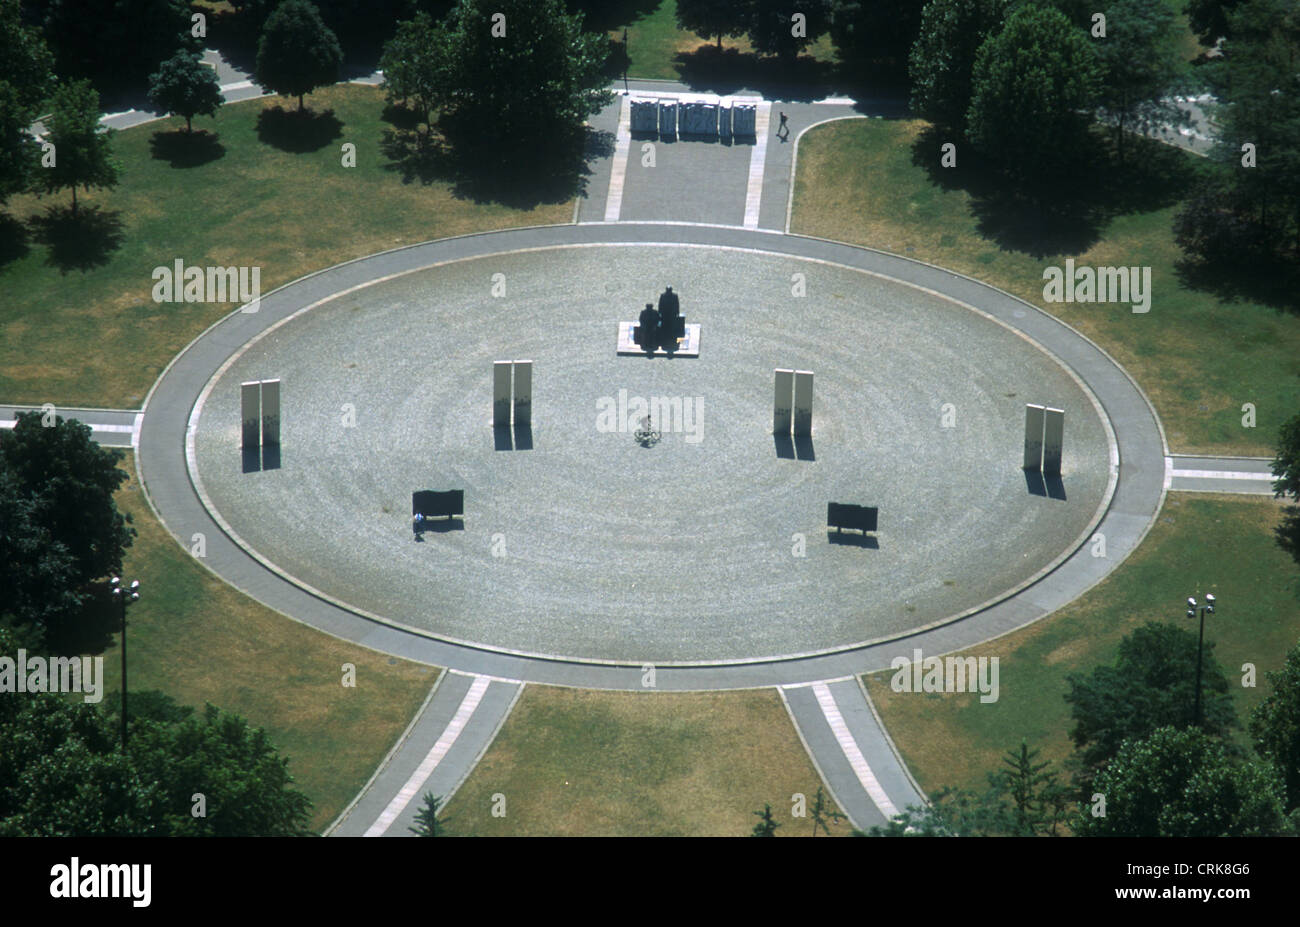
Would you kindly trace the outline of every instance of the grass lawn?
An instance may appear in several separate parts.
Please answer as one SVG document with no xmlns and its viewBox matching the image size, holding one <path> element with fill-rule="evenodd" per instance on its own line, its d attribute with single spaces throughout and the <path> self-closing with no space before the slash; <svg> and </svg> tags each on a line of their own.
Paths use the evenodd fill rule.
<svg viewBox="0 0 1300 927">
<path fill-rule="evenodd" d="M 1246 300 L 1231 303 L 1182 285 L 1173 268 L 1180 253 L 1171 235 L 1174 206 L 1120 215 L 1100 230 L 1099 239 L 1080 253 L 1038 258 L 1004 247 L 980 230 L 989 219 L 975 214 L 978 205 L 964 189 L 940 187 L 914 159 L 914 146 L 927 124 L 917 121 L 852 120 L 830 123 L 806 133 L 799 148 L 791 231 L 873 247 L 949 267 L 999 287 L 1051 312 L 1099 343 L 1137 379 L 1160 412 L 1172 451 L 1272 456 L 1279 426 L 1300 409 L 1300 318 Z M 1153 269 L 1151 311 L 1134 314 L 1128 304 L 1046 303 L 1043 299 L 1043 268 L 1063 265 L 1067 255 L 1084 265 L 1148 265 Z M 1256 428 L 1242 427 L 1244 403 L 1256 405 Z"/>
<path fill-rule="evenodd" d="M 412 718 L 436 680 L 437 669 L 394 659 L 317 632 L 261 605 L 218 580 L 182 549 L 156 520 L 133 478 L 116 494 L 119 508 L 133 517 L 138 536 L 126 556 L 123 577 L 141 581 L 142 596 L 128 613 L 130 691 L 158 689 L 200 710 L 206 701 L 245 716 L 253 725 L 264 728 L 278 748 L 290 758 L 290 770 L 300 788 L 314 803 L 311 827 L 322 830 L 359 791 Z M 117 611 L 106 616 L 113 637 L 103 651 L 107 691 L 120 690 L 120 660 Z M 343 663 L 356 665 L 356 687 L 346 688 L 341 685 Z M 130 451 L 121 467 L 134 474 Z"/>
<path fill-rule="evenodd" d="M 820 781 L 776 692 L 772 689 L 717 693 L 622 693 L 528 686 L 488 752 L 446 808 L 449 835 L 747 836 L 758 819 L 751 812 L 770 802 L 780 836 L 810 836 L 811 819 L 791 819 L 791 794 L 804 793 L 811 805 Z M 505 817 L 492 817 L 493 794 L 505 795 Z M 832 834 L 848 835 L 852 827 L 845 822 L 831 828 Z"/>
<path fill-rule="evenodd" d="M 1113 574 L 1080 599 L 1039 623 L 964 653 L 999 657 L 1000 695 L 998 703 L 980 704 L 977 696 L 892 692 L 889 672 L 868 676 L 869 691 L 892 737 L 927 795 L 945 785 L 982 789 L 988 785 L 984 773 L 996 769 L 1005 750 L 1017 747 L 1022 739 L 1043 751 L 1040 759 L 1064 760 L 1072 749 L 1067 733 L 1072 724 L 1064 697 L 1068 673 L 1089 673 L 1096 665 L 1113 663 L 1120 639 L 1141 624 L 1164 620 L 1196 632 L 1199 624 L 1184 617 L 1184 598 L 1212 591 L 1219 599 L 1218 613 L 1206 617 L 1206 640 L 1216 642 L 1215 654 L 1231 683 L 1241 679 L 1241 666 L 1249 661 L 1258 668 L 1256 688 L 1232 687 L 1239 721 L 1245 726 L 1251 710 L 1271 691 L 1263 672 L 1280 668 L 1287 652 L 1300 640 L 1300 570 L 1274 542 L 1271 531 L 1278 520 L 1280 506 L 1272 500 L 1171 492 L 1165 510 L 1141 547 Z M 1237 740 L 1246 747 L 1249 739 L 1239 730 Z"/>
<path fill-rule="evenodd" d="M 71 201 L 68 193 L 39 201 L 30 196 L 13 198 L 0 216 L 0 288 L 6 293 L 0 312 L 0 398 L 17 403 L 137 407 L 165 364 L 198 333 L 235 307 L 234 303 L 154 303 L 152 269 L 181 258 L 187 265 L 260 265 L 263 292 L 317 269 L 377 251 L 426 240 L 500 228 L 572 221 L 572 200 L 519 209 L 456 198 L 448 183 L 405 183 L 381 152 L 383 96 L 376 88 L 340 84 L 308 96 L 308 107 L 334 114 L 305 129 L 291 119 L 263 123 L 269 142 L 259 138 L 259 114 L 284 102 L 275 97 L 221 106 L 215 119 L 195 118 L 195 128 L 208 133 L 206 147 L 186 150 L 175 133 L 162 136 L 162 157 L 154 157 L 154 133 L 184 128 L 184 120 L 173 119 L 119 132 L 112 145 L 123 167 L 118 188 L 78 196 L 82 206 L 103 208 L 93 233 L 71 231 L 66 220 L 50 231 L 53 247 L 20 222 Z M 356 144 L 356 168 L 341 166 L 341 144 Z"/>
</svg>

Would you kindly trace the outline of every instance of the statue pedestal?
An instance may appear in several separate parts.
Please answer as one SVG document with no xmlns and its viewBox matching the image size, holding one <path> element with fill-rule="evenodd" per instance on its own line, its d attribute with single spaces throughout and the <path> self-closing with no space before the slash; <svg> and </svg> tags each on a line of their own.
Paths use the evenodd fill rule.
<svg viewBox="0 0 1300 927">
<path fill-rule="evenodd" d="M 618 326 L 616 354 L 621 355 L 643 355 L 647 353 L 634 339 L 634 330 L 639 323 L 633 320 L 620 322 Z M 685 337 L 678 339 L 678 347 L 671 355 L 685 357 L 699 357 L 701 324 L 688 322 L 685 326 Z M 655 356 L 668 356 L 669 352 L 661 347 L 654 352 Z"/>
</svg>

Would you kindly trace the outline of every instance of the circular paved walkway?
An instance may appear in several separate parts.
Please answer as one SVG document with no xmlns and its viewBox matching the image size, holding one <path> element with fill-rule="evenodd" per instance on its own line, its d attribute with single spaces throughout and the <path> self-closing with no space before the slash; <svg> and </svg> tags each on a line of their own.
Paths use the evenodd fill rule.
<svg viewBox="0 0 1300 927">
<path fill-rule="evenodd" d="M 853 646 L 833 654 L 804 658 L 770 659 L 778 653 L 791 653 L 790 638 L 773 640 L 745 650 L 754 640 L 733 636 L 729 644 L 703 655 L 705 659 L 743 659 L 740 654 L 769 658 L 767 662 L 661 668 L 656 681 L 659 688 L 712 688 L 775 684 L 822 679 L 885 667 L 893 657 L 919 647 L 934 655 L 990 638 L 1041 617 L 1080 594 L 1121 561 L 1142 537 L 1158 509 L 1162 495 L 1164 449 L 1159 426 L 1148 403 L 1130 379 L 1091 343 L 1049 316 L 1001 292 L 955 274 L 900 258 L 824 241 L 719 227 L 620 224 L 514 230 L 429 243 L 370 257 L 314 274 L 264 297 L 258 314 L 235 313 L 210 329 L 176 359 L 159 380 L 147 401 L 138 459 L 142 480 L 161 519 L 188 549 L 195 532 L 207 536 L 207 565 L 230 583 L 279 611 L 326 631 L 399 656 L 483 674 L 541 682 L 615 688 L 641 688 L 643 662 L 701 657 L 697 646 L 679 651 L 632 648 L 624 651 L 594 650 L 584 654 L 569 647 L 568 657 L 627 660 L 627 665 L 600 665 L 561 659 L 531 658 L 430 638 L 415 631 L 373 621 L 293 585 L 258 561 L 225 534 L 197 498 L 185 461 L 186 436 L 196 401 L 216 372 L 258 335 L 303 308 L 325 302 L 338 293 L 362 287 L 377 279 L 451 261 L 536 249 L 589 244 L 699 245 L 786 254 L 791 258 L 831 262 L 908 282 L 965 303 L 1019 331 L 1050 351 L 1087 383 L 1113 428 L 1115 442 L 1113 454 L 1096 457 L 1103 419 L 1096 418 L 1095 434 L 1089 435 L 1086 417 L 1073 413 L 1067 427 L 1067 445 L 1085 454 L 1075 462 L 1093 478 L 1078 483 L 1081 493 L 1064 504 L 1083 521 L 1071 523 L 1071 543 L 1054 543 L 1043 556 L 1046 566 L 1076 540 L 1086 540 L 1097 501 L 1105 499 L 1105 491 L 1098 492 L 1096 475 L 1103 469 L 1118 477 L 1097 530 L 1106 535 L 1107 558 L 1092 558 L 1089 544 L 1076 549 L 1044 577 L 991 606 L 945 626 L 873 646 Z M 1026 369 L 1026 379 L 1011 386 L 990 407 L 1001 410 L 986 423 L 994 432 L 977 440 L 1002 442 L 1015 435 L 1019 411 L 1042 376 L 1053 364 L 1022 344 L 1021 359 L 1033 357 L 1049 366 Z M 713 368 L 726 379 L 752 368 L 758 389 L 752 408 L 731 410 L 757 432 L 765 415 L 771 367 L 782 362 L 766 352 L 774 349 L 775 339 L 754 357 L 737 357 L 732 365 Z M 921 300 L 937 313 L 939 306 L 968 322 L 961 341 L 983 332 L 993 342 L 1013 336 L 964 309 L 954 311 L 935 297 L 923 297 L 896 285 L 876 282 L 861 288 L 886 307 L 890 298 Z M 717 260 L 700 270 L 699 286 L 709 277 L 735 272 L 748 276 L 766 269 L 770 274 L 791 273 L 807 267 L 785 259 L 703 251 Z M 826 409 L 826 449 L 846 441 L 844 422 L 857 397 L 870 388 L 871 374 L 861 373 L 858 394 L 836 397 L 833 390 L 818 393 L 818 410 Z M 532 452 L 482 453 L 482 467 L 533 466 L 532 460 L 545 462 L 543 414 L 547 367 L 539 366 L 538 444 Z M 670 268 L 649 268 L 645 281 L 628 279 L 635 274 L 630 269 L 593 281 L 586 275 L 584 289 L 603 300 L 606 279 L 637 292 L 656 285 Z M 487 374 L 478 371 L 482 361 L 505 349 L 502 345 L 473 343 L 463 359 L 453 353 L 448 359 L 476 367 L 465 392 L 481 392 Z M 380 290 L 363 290 L 319 309 L 284 328 L 286 333 L 315 319 L 328 320 L 331 313 L 346 312 Z M 718 339 L 710 348 L 710 329 L 705 328 L 705 354 L 699 361 L 673 360 L 672 365 L 697 365 L 696 374 L 705 376 L 712 349 L 716 365 L 725 359 L 727 347 L 738 339 Z M 769 469 L 779 464 L 835 475 L 828 456 L 805 467 L 806 461 L 778 460 L 769 445 L 765 455 L 748 455 Z M 668 473 L 674 460 L 698 479 L 712 471 L 710 464 L 688 467 L 685 453 L 692 449 L 684 443 L 662 456 Z M 859 628 L 844 638 L 842 629 L 818 642 L 841 648 L 872 636 Z M 1020 485 L 1014 497 L 1020 505 L 1061 503 L 1025 493 L 1023 477 L 1011 466 Z M 891 344 L 891 356 L 881 363 L 892 379 L 897 379 L 904 345 Z M 812 357 L 811 366 L 827 362 L 822 344 L 815 338 L 797 342 Z M 205 454 L 203 416 L 196 415 L 194 462 L 202 464 Z M 663 256 L 674 253 L 663 249 L 623 249 L 599 249 L 603 260 L 632 251 Z M 807 527 L 814 530 L 827 486 L 818 486 Z M 578 365 L 568 382 L 571 389 L 588 382 L 592 370 Z M 611 330 L 590 349 L 609 363 Z M 901 440 L 891 444 L 893 470 L 911 441 Z M 467 437 L 476 437 L 473 409 L 461 413 Z M 833 553 L 872 556 L 886 553 L 882 550 L 836 549 Z M 349 362 L 335 352 L 326 355 L 340 362 L 335 375 L 343 378 Z M 348 562 L 323 561 L 338 574 L 351 569 Z M 217 439 L 210 452 L 220 456 L 230 436 Z M 1071 399 L 1061 392 L 1041 398 L 1070 405 Z M 626 361 L 650 371 L 655 363 L 629 357 Z M 978 475 L 972 471 L 957 476 L 977 487 Z M 985 561 L 1000 568 L 1007 558 L 1000 553 Z M 959 368 L 952 372 L 958 384 L 971 373 Z M 781 547 L 788 551 L 789 532 L 782 525 Z M 654 454 L 664 447 L 646 451 L 629 446 L 626 453 Z M 583 441 L 598 441 L 595 430 L 587 427 Z M 726 330 L 725 314 L 713 322 L 720 333 Z M 231 381 L 240 377 L 240 359 L 230 370 Z M 349 469 L 356 463 L 345 456 L 336 465 Z M 527 644 L 513 649 L 555 651 L 545 646 L 534 647 Z M 848 274 L 840 269 L 820 268 L 820 274 Z M 708 324 L 710 313 L 700 304 L 700 319 Z M 281 370 L 263 369 L 259 376 L 281 375 Z M 926 396 L 926 403 L 937 405 L 943 400 L 938 396 Z M 484 643 L 509 647 L 512 641 L 504 639 Z M 885 633 L 900 633 L 906 627 L 883 627 Z M 295 445 L 286 431 L 286 455 Z M 207 480 L 210 468 L 205 464 L 197 469 Z M 1017 578 L 998 578 L 1003 589 Z M 496 257 L 492 263 L 529 259 Z M 835 344 L 828 353 L 846 350 L 845 344 Z M 574 465 L 572 460 L 559 460 L 560 469 Z M 892 601 L 897 591 L 892 589 L 881 600 Z M 547 346 L 540 344 L 531 353 L 542 355 Z M 278 476 L 289 477 L 294 469 L 287 466 Z M 1076 409 L 1084 394 L 1079 391 L 1073 397 Z M 581 403 L 593 398 L 578 394 L 573 401 Z M 806 363 L 798 356 L 790 361 L 792 367 Z M 685 310 L 692 314 L 689 286 Z M 327 405 L 337 398 L 321 391 Z M 841 365 L 846 372 L 853 366 L 846 357 Z M 481 414 L 487 441 L 486 407 Z M 524 353 L 512 348 L 502 357 Z M 658 388 L 652 377 L 642 383 Z M 409 542 L 402 552 L 418 550 Z M 882 525 L 881 541 L 890 539 Z M 251 480 L 231 484 L 251 487 Z M 890 510 L 882 499 L 882 516 Z M 1002 382 L 994 372 L 989 382 Z M 912 361 L 927 355 L 918 350 Z M 405 512 L 392 516 L 405 521 Z M 319 472 L 330 474 L 329 464 Z M 324 524 L 311 530 L 329 530 Z"/>
</svg>

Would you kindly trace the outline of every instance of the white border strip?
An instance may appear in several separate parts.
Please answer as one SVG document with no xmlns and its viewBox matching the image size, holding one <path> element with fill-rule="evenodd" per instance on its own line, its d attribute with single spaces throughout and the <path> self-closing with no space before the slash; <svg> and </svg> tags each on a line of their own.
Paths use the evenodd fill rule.
<svg viewBox="0 0 1300 927">
<path fill-rule="evenodd" d="M 388 829 L 416 795 L 455 742 L 467 724 L 491 682 L 486 676 L 475 676 L 469 689 L 457 710 L 440 737 L 416 770 L 377 819 L 363 835 L 367 837 L 383 836 Z"/>
<path fill-rule="evenodd" d="M 855 774 L 873 802 L 888 822 L 900 813 L 879 783 L 849 730 L 827 684 L 819 682 L 812 685 L 813 691 L 832 732 L 839 743 Z"/>
</svg>

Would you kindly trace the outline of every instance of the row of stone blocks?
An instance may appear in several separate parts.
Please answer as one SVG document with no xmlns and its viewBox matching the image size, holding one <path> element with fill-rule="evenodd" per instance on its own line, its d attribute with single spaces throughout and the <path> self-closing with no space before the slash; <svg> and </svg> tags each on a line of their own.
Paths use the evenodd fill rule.
<svg viewBox="0 0 1300 927">
<path fill-rule="evenodd" d="M 756 133 L 756 104 L 730 104 L 702 102 L 679 102 L 671 99 L 655 100 L 634 100 L 630 101 L 630 131 L 637 135 L 658 135 L 668 137 L 726 138 L 754 138 Z"/>
</svg>

